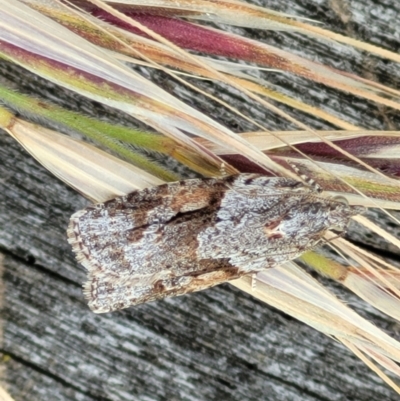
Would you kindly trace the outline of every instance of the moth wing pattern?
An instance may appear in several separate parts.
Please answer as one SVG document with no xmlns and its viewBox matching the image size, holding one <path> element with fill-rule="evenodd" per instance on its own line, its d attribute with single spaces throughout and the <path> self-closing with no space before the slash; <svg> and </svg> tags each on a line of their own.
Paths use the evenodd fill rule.
<svg viewBox="0 0 400 401">
<path fill-rule="evenodd" d="M 68 231 L 69 241 L 78 259 L 88 271 L 88 280 L 84 287 L 84 292 L 93 311 L 99 313 L 111 311 L 153 300 L 197 291 L 277 265 L 296 257 L 319 242 L 323 233 L 331 225 L 346 225 L 350 216 L 359 213 L 342 204 L 319 198 L 313 189 L 295 180 L 283 178 L 271 178 L 256 174 L 240 174 L 231 177 L 187 180 L 133 192 L 106 202 L 91 206 L 72 215 Z"/>
<path fill-rule="evenodd" d="M 226 189 L 226 182 L 216 179 L 196 179 L 168 184 L 133 192 L 106 202 L 91 206 L 74 214 L 71 218 L 67 233 L 69 241 L 79 261 L 88 271 L 88 280 L 84 287 L 84 292 L 89 301 L 89 306 L 96 312 L 101 313 L 160 298 L 176 295 L 209 287 L 236 277 L 237 273 L 220 262 L 204 260 L 197 264 L 195 253 L 196 230 L 200 230 L 207 223 L 220 202 L 221 195 Z M 176 224 L 169 224 L 174 218 Z"/>
<path fill-rule="evenodd" d="M 229 265 L 226 266 L 222 263 L 213 263 L 212 270 L 199 272 L 198 274 L 185 273 L 181 275 L 176 275 L 160 274 L 156 276 L 138 277 L 139 276 L 123 278 L 119 277 L 107 276 L 95 271 L 89 273 L 87 282 L 84 287 L 84 292 L 89 301 L 89 306 L 95 313 L 103 313 L 126 308 L 135 305 L 168 297 L 173 297 L 203 290 L 237 278 L 245 274 Z"/>
</svg>

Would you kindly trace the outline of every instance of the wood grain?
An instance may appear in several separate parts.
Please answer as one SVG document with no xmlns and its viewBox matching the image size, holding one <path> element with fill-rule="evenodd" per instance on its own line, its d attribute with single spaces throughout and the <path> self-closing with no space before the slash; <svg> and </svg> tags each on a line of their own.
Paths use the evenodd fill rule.
<svg viewBox="0 0 400 401">
<path fill-rule="evenodd" d="M 4 381 L 15 400 L 49 401 L 201 400 L 338 401 L 397 400 L 398 396 L 343 347 L 323 335 L 226 284 L 200 293 L 143 305 L 117 313 L 96 315 L 89 311 L 82 294 L 81 285 L 85 277 L 84 269 L 77 265 L 67 242 L 65 232 L 70 215 L 89 203 L 42 168 L 5 133 L 0 132 L 0 250 L 3 255 L 3 283 L 5 287 L 1 312 L 4 323 L 0 357 L 5 370 Z M 396 0 L 355 0 L 351 2 L 321 0 L 274 2 L 266 0 L 260 4 L 284 11 L 323 21 L 328 28 L 398 51 L 400 44 L 400 3 Z M 400 70 L 396 64 L 370 56 L 358 51 L 311 40 L 298 35 L 245 30 L 244 34 L 286 48 L 294 48 L 298 53 L 398 88 Z M 351 122 L 367 128 L 391 129 L 399 127 L 399 114 L 361 100 L 312 83 L 274 73 L 265 76 L 284 87 L 286 91 L 336 113 Z M 32 77 L 20 70 L 3 63 L 0 70 L 1 79 L 7 79 L 23 90 L 55 100 L 94 115 L 104 114 L 104 108 Z M 244 104 L 235 91 L 202 83 L 212 91 L 221 92 L 244 112 L 262 120 L 272 129 L 294 128 L 249 101 Z M 400 326 L 332 283 L 330 288 L 385 330 L 399 339 Z M 251 130 L 252 126 L 196 94 L 196 107 L 237 131 Z M 149 77 L 193 105 L 192 94 L 160 73 L 144 72 Z M 395 259 L 399 259 L 394 249 L 357 231 L 357 242 L 365 242 Z M 300 120 L 317 128 L 329 128 L 312 117 L 294 113 Z M 110 111 L 110 121 L 123 118 Z"/>
</svg>

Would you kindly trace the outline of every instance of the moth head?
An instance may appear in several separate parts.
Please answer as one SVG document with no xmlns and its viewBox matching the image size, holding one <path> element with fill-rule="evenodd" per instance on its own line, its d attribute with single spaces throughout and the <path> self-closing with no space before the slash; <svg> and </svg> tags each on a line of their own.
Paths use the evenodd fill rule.
<svg viewBox="0 0 400 401">
<path fill-rule="evenodd" d="M 336 197 L 331 199 L 329 206 L 329 212 L 326 218 L 326 228 L 335 232 L 340 233 L 346 230 L 351 217 L 364 213 L 366 209 L 361 206 L 350 206 L 346 198 L 340 197 Z"/>
<path fill-rule="evenodd" d="M 321 238 L 327 230 L 332 230 L 340 233 L 346 229 L 351 217 L 362 213 L 366 210 L 360 206 L 349 206 L 346 200 L 336 199 L 328 199 L 315 197 L 313 200 L 305 203 L 298 208 L 290 211 L 282 220 L 280 230 L 285 236 L 295 238 L 302 238 L 306 241 L 312 238 Z"/>
</svg>

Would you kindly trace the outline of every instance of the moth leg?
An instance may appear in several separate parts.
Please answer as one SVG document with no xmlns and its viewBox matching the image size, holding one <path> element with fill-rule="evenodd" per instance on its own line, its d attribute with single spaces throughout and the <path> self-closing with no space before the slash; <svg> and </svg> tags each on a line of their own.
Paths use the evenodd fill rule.
<svg viewBox="0 0 400 401">
<path fill-rule="evenodd" d="M 225 177 L 227 176 L 226 167 L 225 169 L 225 164 L 223 161 L 220 166 L 220 173 L 221 177 Z"/>
<path fill-rule="evenodd" d="M 257 286 L 257 280 L 256 275 L 257 277 L 257 273 L 252 273 L 251 276 L 251 287 L 252 291 L 255 291 Z"/>
</svg>

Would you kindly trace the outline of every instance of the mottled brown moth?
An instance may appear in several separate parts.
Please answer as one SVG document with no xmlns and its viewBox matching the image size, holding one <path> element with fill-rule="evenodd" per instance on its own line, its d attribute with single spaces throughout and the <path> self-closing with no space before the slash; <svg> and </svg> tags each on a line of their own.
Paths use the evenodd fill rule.
<svg viewBox="0 0 400 401">
<path fill-rule="evenodd" d="M 171 183 L 139 191 L 91 206 L 74 214 L 71 218 L 68 230 L 69 241 L 79 261 L 88 270 L 88 280 L 84 287 L 84 294 L 88 298 L 90 308 L 97 313 L 113 311 L 141 303 L 202 290 L 239 277 L 273 267 L 295 258 L 305 251 L 313 248 L 320 243 L 325 232 L 330 229 L 344 230 L 352 216 L 362 213 L 364 209 L 358 206 L 350 206 L 338 200 L 321 196 L 313 188 L 293 179 L 268 177 L 256 174 L 241 174 L 222 178 L 194 179 Z"/>
</svg>

